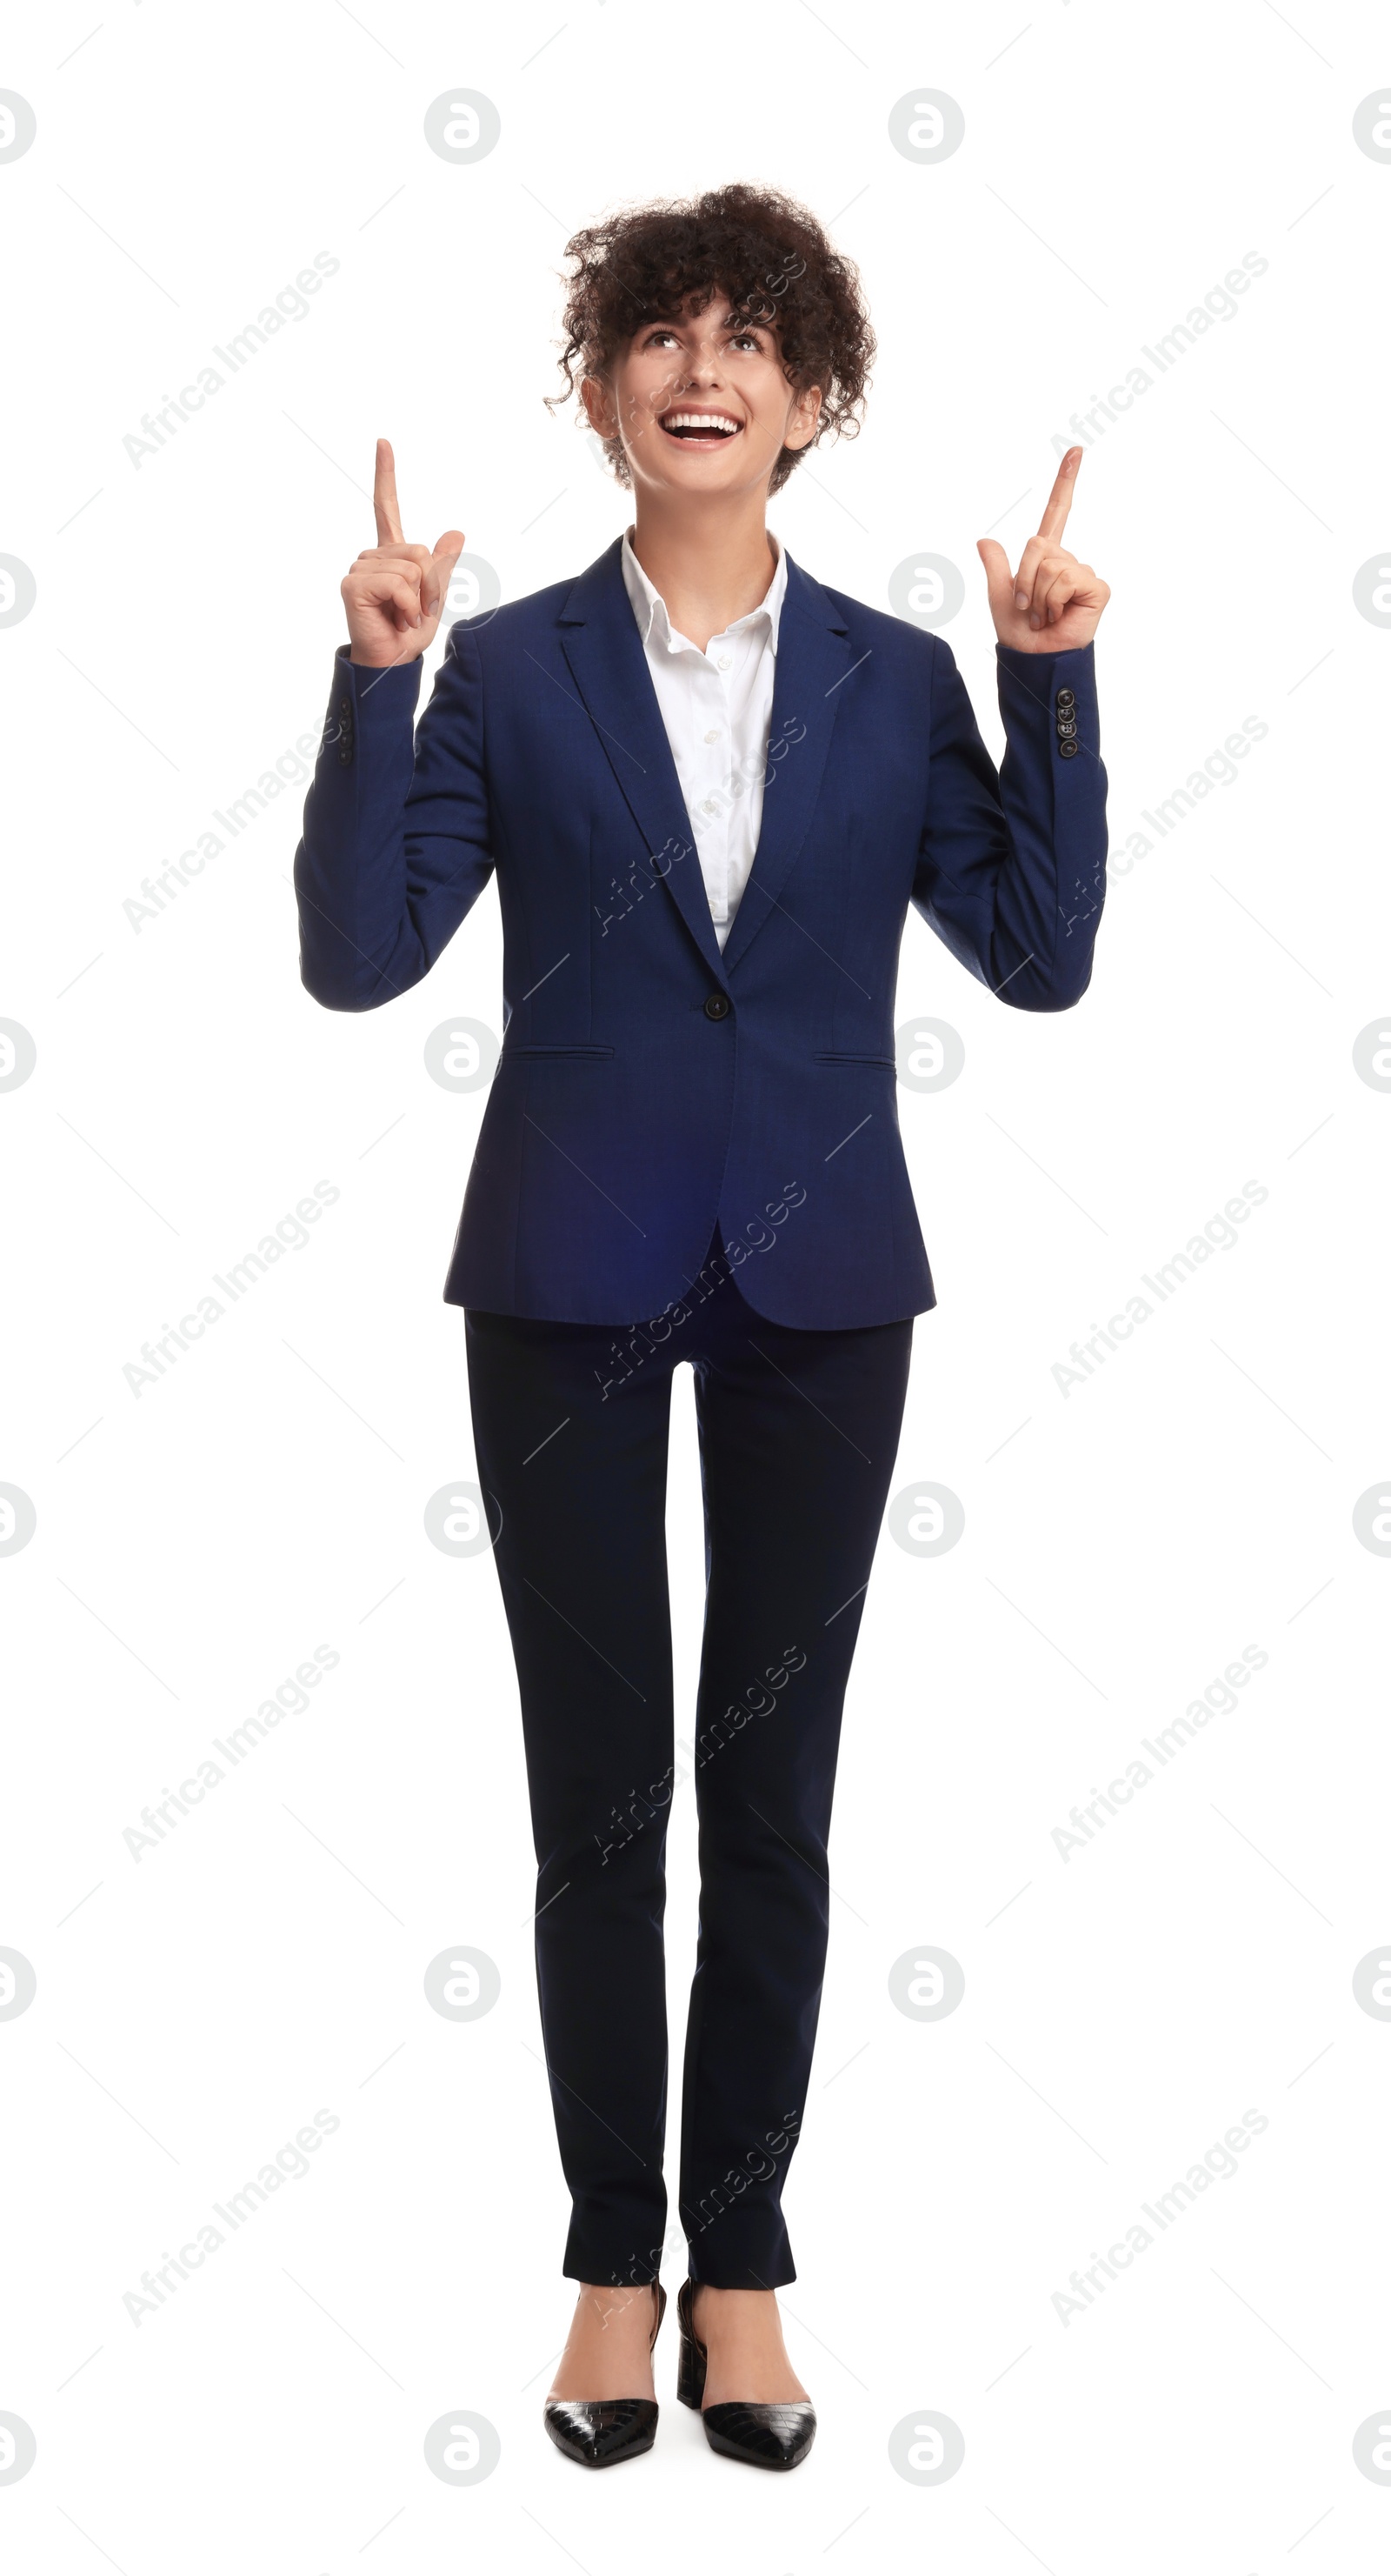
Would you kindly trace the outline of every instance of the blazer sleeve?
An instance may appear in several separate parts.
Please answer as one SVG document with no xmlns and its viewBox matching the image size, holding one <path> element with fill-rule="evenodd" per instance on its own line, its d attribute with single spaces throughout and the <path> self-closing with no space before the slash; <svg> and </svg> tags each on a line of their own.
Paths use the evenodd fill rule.
<svg viewBox="0 0 1391 2576">
<path fill-rule="evenodd" d="M 421 661 L 382 670 L 352 664 L 347 645 L 337 654 L 333 690 L 295 861 L 302 983 L 316 1000 L 333 1010 L 373 1009 L 416 984 L 429 971 L 485 886 L 493 869 L 484 751 L 483 684 L 477 641 L 466 625 L 455 625 L 418 732 L 412 728 L 421 679 Z"/>
<path fill-rule="evenodd" d="M 1008 739 L 998 774 L 981 738 L 966 689 L 948 646 L 934 637 L 928 800 L 912 902 L 955 957 L 1004 1001 L 1022 1009 L 1055 1011 L 1075 1005 L 1087 988 L 1105 891 L 1107 780 L 1100 753 L 1093 647 L 1036 656 L 997 646 L 999 704 Z M 1075 737 L 1057 734 L 1059 713 L 1076 718 Z M 1057 709 L 1058 689 L 1071 690 L 1073 703 Z M 1064 757 L 1062 741 L 1075 740 L 1076 753 Z"/>
</svg>

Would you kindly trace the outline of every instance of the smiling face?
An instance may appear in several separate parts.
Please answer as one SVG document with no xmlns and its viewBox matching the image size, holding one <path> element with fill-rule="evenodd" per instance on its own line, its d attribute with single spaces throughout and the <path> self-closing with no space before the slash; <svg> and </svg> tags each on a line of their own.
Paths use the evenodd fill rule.
<svg viewBox="0 0 1391 2576">
<path fill-rule="evenodd" d="M 591 424 L 601 437 L 619 436 L 635 491 L 666 498 L 690 495 L 729 497 L 766 487 L 782 450 L 807 446 L 814 433 L 821 400 L 819 389 L 797 390 L 784 373 L 776 328 L 737 316 L 726 294 L 719 291 L 699 315 L 686 306 L 675 319 L 645 323 L 619 352 L 607 380 L 587 376 L 581 390 Z"/>
</svg>

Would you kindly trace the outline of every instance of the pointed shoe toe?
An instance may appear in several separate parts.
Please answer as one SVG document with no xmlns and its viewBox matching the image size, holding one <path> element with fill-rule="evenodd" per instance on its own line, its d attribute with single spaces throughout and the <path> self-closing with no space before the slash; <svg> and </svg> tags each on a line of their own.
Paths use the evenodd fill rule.
<svg viewBox="0 0 1391 2576">
<path fill-rule="evenodd" d="M 563 2455 L 588 2468 L 603 2468 L 643 2454 L 653 2448 L 660 2409 L 655 2399 L 639 2398 L 593 2400 L 551 2398 L 545 2404 L 544 2421 L 547 2434 Z M 648 2348 L 654 2347 L 666 2311 L 667 2293 L 658 2281 L 653 2283 L 656 2313 Z"/>
<path fill-rule="evenodd" d="M 677 2310 L 680 2339 L 677 2395 L 681 2403 L 700 2412 L 709 2446 L 717 2453 L 771 2470 L 790 2470 L 799 2464 L 811 2449 L 817 2429 L 814 2405 L 808 2400 L 781 2403 L 738 2401 L 702 2406 L 707 2372 L 707 2349 L 695 2334 L 692 2312 L 695 2284 L 688 2279 L 678 2294 Z"/>
<path fill-rule="evenodd" d="M 545 2405 L 545 2430 L 562 2454 L 588 2468 L 603 2468 L 647 2452 L 654 2444 L 659 2411 L 657 2401 L 646 2399 L 623 2399 L 606 2401 L 552 2400 Z"/>
<path fill-rule="evenodd" d="M 816 2434 L 816 2414 L 812 2402 L 760 2403 L 739 2401 L 714 2405 L 703 2410 L 702 2419 L 709 2446 L 718 2453 L 768 2470 L 790 2470 L 799 2464 L 811 2449 Z"/>
</svg>

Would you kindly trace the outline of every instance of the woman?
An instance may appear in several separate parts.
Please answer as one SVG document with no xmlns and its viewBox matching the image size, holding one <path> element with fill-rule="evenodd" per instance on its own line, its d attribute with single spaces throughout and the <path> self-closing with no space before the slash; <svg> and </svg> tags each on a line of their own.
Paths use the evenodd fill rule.
<svg viewBox="0 0 1391 2576">
<path fill-rule="evenodd" d="M 827 1939 L 826 1849 L 842 1702 L 901 1422 L 914 1316 L 935 1302 L 897 1130 L 892 1059 L 897 948 L 910 901 L 967 968 L 1016 1008 L 1065 1009 L 1086 990 L 1103 893 L 1106 827 L 1090 641 L 1109 592 L 1060 542 L 1081 450 L 1072 450 L 1018 567 L 982 540 L 1009 748 L 997 778 L 945 643 L 813 581 L 766 530 L 766 502 L 822 436 L 856 427 L 873 344 L 856 276 L 806 211 L 767 191 L 736 187 L 619 215 L 572 240 L 563 368 L 635 509 L 630 530 L 579 577 L 454 627 L 417 736 L 412 713 L 462 535 L 405 543 L 388 445 L 377 448 L 377 538 L 342 583 L 348 626 L 296 866 L 305 986 L 331 1009 L 374 1008 L 425 975 L 495 870 L 505 932 L 505 1029 L 444 1296 L 464 1309 L 476 1451 L 518 1672 L 537 1857 L 537 1978 L 559 2146 L 574 2208 L 563 2269 L 582 2286 L 545 2422 L 568 2457 L 602 2467 L 651 2447 L 665 2200 L 664 1828 L 673 1782 L 672 1673 L 663 1521 L 670 1380 L 680 1359 L 694 1370 L 704 1493 L 708 1589 L 695 1735 L 701 1878 L 699 1950 L 685 2045 L 679 2209 L 688 2248 L 679 2388 L 717 2451 L 779 2469 L 806 2456 L 816 2416 L 784 2350 L 775 2290 L 795 2277 L 780 2201 L 805 2102 Z"/>
</svg>

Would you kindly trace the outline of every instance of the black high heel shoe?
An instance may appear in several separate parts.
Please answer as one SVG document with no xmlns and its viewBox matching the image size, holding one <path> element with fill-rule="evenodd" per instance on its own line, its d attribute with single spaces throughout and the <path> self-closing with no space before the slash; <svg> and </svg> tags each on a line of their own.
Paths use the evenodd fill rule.
<svg viewBox="0 0 1391 2576">
<path fill-rule="evenodd" d="M 817 2421 L 814 2406 L 809 2400 L 774 2403 L 735 2401 L 702 2408 L 707 2366 L 707 2348 L 697 2339 L 692 2322 L 693 2283 L 688 2280 L 678 2292 L 677 2312 L 680 2337 L 677 2395 L 681 2403 L 700 2411 L 708 2443 L 717 2453 L 768 2469 L 789 2471 L 805 2458 L 814 2441 Z"/>
<path fill-rule="evenodd" d="M 545 2430 L 563 2455 L 589 2468 L 602 2468 L 639 2455 L 653 2448 L 659 2411 L 657 2401 L 638 2397 L 603 2401 L 547 2400 L 544 2413 Z M 666 2292 L 656 2281 L 657 2311 L 648 2348 L 653 2349 L 665 2314 Z"/>
</svg>

